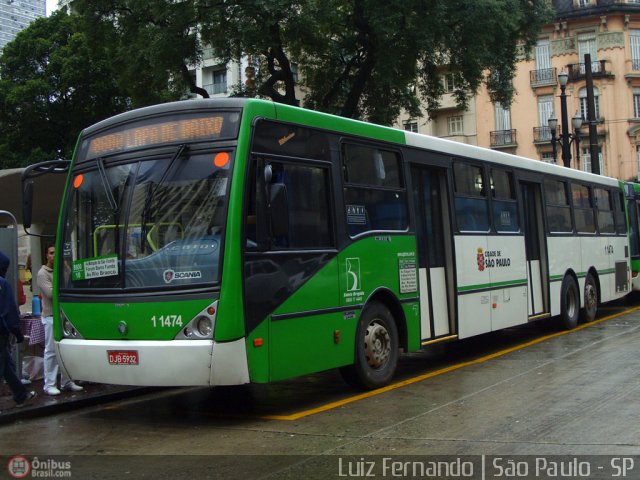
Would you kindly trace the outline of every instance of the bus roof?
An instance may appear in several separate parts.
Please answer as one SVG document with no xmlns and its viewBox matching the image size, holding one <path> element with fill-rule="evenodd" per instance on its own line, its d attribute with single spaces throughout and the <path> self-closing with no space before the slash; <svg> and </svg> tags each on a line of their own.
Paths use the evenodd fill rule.
<svg viewBox="0 0 640 480">
<path fill-rule="evenodd" d="M 260 106 L 260 111 L 265 112 L 264 107 L 273 108 L 273 118 L 280 120 L 348 134 L 361 136 L 414 147 L 452 156 L 497 163 L 510 167 L 536 171 L 551 175 L 562 176 L 581 181 L 599 183 L 618 186 L 618 179 L 607 177 L 502 152 L 431 136 L 406 131 L 292 106 L 281 104 L 266 100 L 243 98 L 210 98 L 185 100 L 150 106 L 126 112 L 104 120 L 84 129 L 82 135 L 90 135 L 107 128 L 143 117 L 159 116 L 182 111 L 187 112 L 214 109 L 244 109 L 252 105 Z"/>
</svg>

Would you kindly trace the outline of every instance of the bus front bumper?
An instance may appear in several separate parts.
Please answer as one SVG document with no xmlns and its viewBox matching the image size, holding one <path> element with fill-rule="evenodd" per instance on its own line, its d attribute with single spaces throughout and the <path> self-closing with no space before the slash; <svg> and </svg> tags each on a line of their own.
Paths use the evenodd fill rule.
<svg viewBox="0 0 640 480">
<path fill-rule="evenodd" d="M 111 384 L 143 386 L 164 386 L 231 385 L 249 383 L 249 378 L 245 343 L 244 339 L 222 343 L 204 340 L 142 341 L 88 340 L 64 339 L 56 343 L 60 365 L 72 379 Z"/>
</svg>

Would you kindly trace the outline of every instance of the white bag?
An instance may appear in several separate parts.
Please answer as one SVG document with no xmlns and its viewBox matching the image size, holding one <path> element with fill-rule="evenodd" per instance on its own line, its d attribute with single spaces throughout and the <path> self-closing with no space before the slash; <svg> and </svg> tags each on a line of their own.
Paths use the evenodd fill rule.
<svg viewBox="0 0 640 480">
<path fill-rule="evenodd" d="M 43 375 L 44 365 L 43 358 L 38 356 L 24 356 L 22 364 L 22 369 L 23 375 L 31 381 L 43 379 Z"/>
</svg>

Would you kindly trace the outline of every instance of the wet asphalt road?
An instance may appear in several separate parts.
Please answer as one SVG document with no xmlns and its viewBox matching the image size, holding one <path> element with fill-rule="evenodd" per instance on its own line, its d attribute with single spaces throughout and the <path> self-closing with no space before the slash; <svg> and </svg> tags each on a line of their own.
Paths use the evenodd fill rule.
<svg viewBox="0 0 640 480">
<path fill-rule="evenodd" d="M 428 458 L 440 455 L 477 462 L 480 456 L 548 455 L 640 455 L 640 311 L 627 304 L 601 308 L 599 320 L 570 332 L 559 332 L 549 320 L 403 356 L 394 386 L 382 391 L 363 394 L 349 389 L 335 370 L 280 383 L 226 388 L 170 389 L 119 402 L 0 426 L 0 451 L 7 459 L 19 453 L 40 468 L 53 466 L 55 471 L 66 470 L 46 461 L 69 462 L 70 478 L 333 478 L 366 476 L 367 461 L 390 457 Z M 640 478 L 640 456 L 635 467 L 626 478 Z"/>
</svg>

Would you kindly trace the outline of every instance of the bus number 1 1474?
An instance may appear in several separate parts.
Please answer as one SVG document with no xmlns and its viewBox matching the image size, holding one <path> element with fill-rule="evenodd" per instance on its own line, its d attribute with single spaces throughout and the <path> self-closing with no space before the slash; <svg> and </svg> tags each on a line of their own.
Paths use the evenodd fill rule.
<svg viewBox="0 0 640 480">
<path fill-rule="evenodd" d="M 154 315 L 151 319 L 154 328 L 159 327 L 173 327 L 178 326 L 182 327 L 183 325 L 182 319 L 181 315 L 165 315 L 167 316 L 162 315 L 158 317 Z"/>
</svg>

